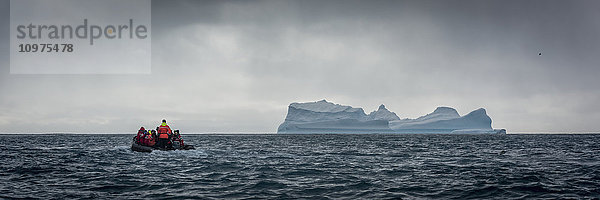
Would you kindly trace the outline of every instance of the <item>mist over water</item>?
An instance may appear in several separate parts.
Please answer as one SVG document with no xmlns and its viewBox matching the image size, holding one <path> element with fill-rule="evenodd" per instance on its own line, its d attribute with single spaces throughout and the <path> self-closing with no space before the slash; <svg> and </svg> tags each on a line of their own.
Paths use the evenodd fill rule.
<svg viewBox="0 0 600 200">
<path fill-rule="evenodd" d="M 370 199 L 391 198 L 428 198 L 459 199 L 480 198 L 503 199 L 536 198 L 600 198 L 600 135 L 234 135 L 182 135 L 187 143 L 195 145 L 197 150 L 142 153 L 130 151 L 132 135 L 0 135 L 0 156 L 2 160 L 0 167 L 0 198 L 90 198 L 94 199 L 133 198 L 171 198 L 178 199 L 201 198 L 362 198 Z"/>
</svg>

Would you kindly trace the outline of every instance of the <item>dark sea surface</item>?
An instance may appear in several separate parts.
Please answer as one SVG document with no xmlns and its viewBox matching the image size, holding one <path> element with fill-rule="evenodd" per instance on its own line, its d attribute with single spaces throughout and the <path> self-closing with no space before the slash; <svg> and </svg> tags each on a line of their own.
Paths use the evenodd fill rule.
<svg viewBox="0 0 600 200">
<path fill-rule="evenodd" d="M 341 199 L 525 199 L 596 199 L 600 197 L 600 135 L 359 135 L 182 135 L 187 143 L 195 145 L 197 150 L 142 153 L 130 151 L 132 135 L 0 135 L 0 156 L 2 162 L 0 172 L 0 198 L 14 199 L 23 198 L 56 199 L 154 199 L 240 199 L 251 198 L 284 199 L 294 198 Z"/>
</svg>

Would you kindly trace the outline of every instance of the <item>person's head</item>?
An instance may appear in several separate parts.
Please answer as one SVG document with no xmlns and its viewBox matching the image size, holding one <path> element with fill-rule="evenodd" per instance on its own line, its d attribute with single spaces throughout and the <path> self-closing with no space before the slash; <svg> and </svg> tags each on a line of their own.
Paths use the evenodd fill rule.
<svg viewBox="0 0 600 200">
<path fill-rule="evenodd" d="M 162 119 L 162 123 L 166 123 L 166 119 Z"/>
<path fill-rule="evenodd" d="M 146 129 L 143 127 L 141 127 L 140 130 L 142 130 L 142 131 Z"/>
</svg>

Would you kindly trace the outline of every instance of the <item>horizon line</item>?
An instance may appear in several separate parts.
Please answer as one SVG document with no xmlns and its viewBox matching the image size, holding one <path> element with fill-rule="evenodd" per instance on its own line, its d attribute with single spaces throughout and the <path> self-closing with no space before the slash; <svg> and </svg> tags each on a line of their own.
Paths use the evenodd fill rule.
<svg viewBox="0 0 600 200">
<path fill-rule="evenodd" d="M 111 133 L 103 132 L 84 132 L 80 133 L 76 132 L 47 132 L 43 133 L 37 132 L 24 132 L 16 133 L 4 132 L 0 132 L 0 135 L 55 135 L 59 134 L 70 135 L 127 135 L 129 134 L 134 135 L 138 133 L 126 132 L 115 132 Z M 276 132 L 192 132 L 188 133 L 182 133 L 182 135 L 218 135 L 223 134 L 242 135 L 279 134 Z M 582 132 L 510 132 L 505 135 L 523 135 L 546 134 L 550 135 L 552 134 L 556 135 L 565 134 L 581 135 L 582 134 L 600 134 L 600 132 L 588 131 Z M 437 135 L 441 134 L 421 133 L 359 133 L 362 134 L 378 134 L 401 135 L 409 135 L 413 134 L 420 135 L 426 134 Z M 314 134 L 331 134 L 342 135 L 348 133 L 311 133 L 293 134 L 285 133 L 284 135 L 300 135 L 305 134 L 309 135 Z M 457 135 L 481 135 L 479 134 L 454 134 Z M 442 134 L 445 135 L 452 135 L 450 134 Z M 494 133 L 489 135 L 495 135 Z"/>
</svg>

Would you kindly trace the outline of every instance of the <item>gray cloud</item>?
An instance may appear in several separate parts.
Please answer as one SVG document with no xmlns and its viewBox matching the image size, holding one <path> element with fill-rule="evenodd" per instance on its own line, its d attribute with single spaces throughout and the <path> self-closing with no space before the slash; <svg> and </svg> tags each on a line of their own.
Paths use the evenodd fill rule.
<svg viewBox="0 0 600 200">
<path fill-rule="evenodd" d="M 600 24 L 597 1 L 269 1 L 154 1 L 152 7 L 153 75 L 10 75 L 8 71 L 8 12 L 2 12 L 0 36 L 1 52 L 0 97 L 0 132 L 37 132 L 60 131 L 85 132 L 127 132 L 141 125 L 152 126 L 164 117 L 185 132 L 273 132 L 284 119 L 288 103 L 323 99 L 372 110 L 382 103 L 403 118 L 423 115 L 442 105 L 454 107 L 462 114 L 484 106 L 494 121 L 492 126 L 513 131 L 599 131 L 596 123 L 600 118 L 600 108 L 596 104 L 600 98 L 598 61 Z M 0 9 L 8 10 L 8 1 L 1 1 Z"/>
</svg>

